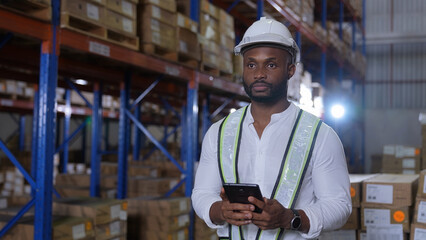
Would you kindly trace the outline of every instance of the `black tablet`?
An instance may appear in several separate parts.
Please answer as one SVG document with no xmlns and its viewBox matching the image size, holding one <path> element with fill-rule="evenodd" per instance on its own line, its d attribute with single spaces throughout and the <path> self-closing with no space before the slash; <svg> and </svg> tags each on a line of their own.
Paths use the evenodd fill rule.
<svg viewBox="0 0 426 240">
<path fill-rule="evenodd" d="M 262 201 L 263 201 L 263 198 L 259 187 L 257 184 L 239 183 L 225 183 L 223 186 L 226 194 L 228 198 L 231 203 L 236 203 L 253 204 L 248 201 L 248 196 L 252 196 Z M 263 209 L 261 209 L 256 206 L 254 212 L 261 213 Z"/>
</svg>

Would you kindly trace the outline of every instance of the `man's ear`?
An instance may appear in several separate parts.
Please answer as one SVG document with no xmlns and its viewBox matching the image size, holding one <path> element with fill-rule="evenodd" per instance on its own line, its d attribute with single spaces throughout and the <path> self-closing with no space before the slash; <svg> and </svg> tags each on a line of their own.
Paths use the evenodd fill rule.
<svg viewBox="0 0 426 240">
<path fill-rule="evenodd" d="M 288 67 L 288 77 L 289 79 L 294 75 L 296 68 L 295 64 L 290 64 Z"/>
</svg>

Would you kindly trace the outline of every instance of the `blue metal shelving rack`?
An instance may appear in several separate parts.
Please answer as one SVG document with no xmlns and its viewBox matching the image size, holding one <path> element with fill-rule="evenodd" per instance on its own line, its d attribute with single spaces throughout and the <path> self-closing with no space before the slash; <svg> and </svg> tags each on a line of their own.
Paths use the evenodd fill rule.
<svg viewBox="0 0 426 240">
<path fill-rule="evenodd" d="M 63 143 L 55 150 L 54 138 L 56 120 L 55 99 L 55 90 L 57 86 L 58 64 L 58 36 L 60 0 L 52 0 L 52 18 L 50 39 L 42 39 L 40 53 L 40 74 L 38 88 L 35 92 L 32 129 L 32 158 L 31 173 L 27 173 L 2 141 L 0 141 L 0 148 L 10 159 L 22 173 L 32 188 L 32 198 L 19 212 L 0 232 L 0 239 L 26 211 L 35 205 L 35 227 L 34 240 L 51 240 L 52 228 L 52 217 L 51 213 L 53 189 L 53 154 L 62 150 L 65 152 L 63 165 L 66 165 L 62 172 L 66 172 L 68 142 L 80 131 L 84 131 L 88 122 L 87 118 L 73 133 L 69 134 L 70 114 L 65 114 Z M 193 71 L 193 75 L 188 78 L 186 104 L 182 109 L 181 123 L 182 133 L 182 158 L 185 162 L 185 169 L 172 157 L 159 141 L 151 135 L 140 121 L 140 102 L 159 81 L 160 77 L 130 105 L 129 100 L 129 90 L 132 77 L 131 72 L 126 72 L 121 85 L 121 104 L 119 120 L 119 158 L 118 187 L 117 192 L 118 198 L 125 198 L 127 194 L 127 155 L 129 147 L 130 120 L 136 127 L 133 153 L 134 159 L 139 159 L 141 133 L 154 143 L 154 145 L 168 157 L 185 176 L 167 195 L 171 193 L 184 183 L 186 187 L 185 196 L 190 197 L 193 188 L 194 172 L 194 163 L 197 157 L 198 137 L 198 87 L 201 81 L 200 73 Z M 94 93 L 94 101 L 92 105 L 85 99 L 86 103 L 92 110 L 92 141 L 91 158 L 92 162 L 91 185 L 91 196 L 99 196 L 100 168 L 100 149 L 102 114 L 102 85 L 95 82 Z M 208 112 L 209 102 L 208 98 L 203 106 L 203 134 L 207 131 L 211 117 Z M 325 87 L 326 77 L 326 52 L 324 48 L 321 55 L 321 82 Z M 191 17 L 194 21 L 199 22 L 199 0 L 191 0 Z M 322 0 L 322 26 L 325 27 L 327 0 Z M 258 0 L 258 19 L 263 13 L 263 0 Z M 340 0 L 340 29 L 343 19 L 343 4 Z M 219 113 L 232 99 L 228 100 L 211 115 Z M 69 89 L 66 94 L 66 108 L 70 107 L 70 94 Z M 0 43 L 0 47 L 6 43 L 13 35 L 8 33 L 5 39 Z M 190 233 L 193 233 L 194 214 L 192 210 L 191 217 Z M 362 51 L 365 55 L 365 38 L 363 29 L 363 38 Z M 299 45 L 301 36 L 298 31 L 296 38 Z M 339 80 L 343 75 L 343 69 L 339 68 Z M 228 12 L 239 2 L 235 1 L 229 8 Z M 365 13 L 365 0 L 363 0 L 363 13 Z M 21 129 L 24 122 L 23 117 L 20 122 Z M 365 28 L 365 19 L 361 26 Z M 194 236 L 190 234 L 190 240 Z"/>
</svg>

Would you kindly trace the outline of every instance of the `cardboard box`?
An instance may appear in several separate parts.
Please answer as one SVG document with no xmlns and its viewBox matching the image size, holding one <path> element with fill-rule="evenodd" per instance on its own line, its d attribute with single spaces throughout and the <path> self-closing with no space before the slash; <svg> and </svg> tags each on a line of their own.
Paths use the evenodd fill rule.
<svg viewBox="0 0 426 240">
<path fill-rule="evenodd" d="M 174 0 L 142 0 L 141 2 L 144 4 L 153 4 L 167 10 L 172 12 L 176 12 L 177 7 L 176 6 L 176 1 Z"/>
<path fill-rule="evenodd" d="M 136 4 L 133 2 L 128 1 L 124 0 L 106 0 L 106 7 L 120 14 L 130 18 L 132 19 L 136 19 Z"/>
<path fill-rule="evenodd" d="M 115 12 L 111 10 L 107 9 L 106 12 L 106 19 L 105 23 L 107 27 L 116 30 L 121 31 L 119 32 L 132 35 L 136 35 L 136 21 L 130 18 Z"/>
<path fill-rule="evenodd" d="M 220 37 L 220 44 L 225 51 L 230 52 L 233 56 L 233 50 L 235 46 L 235 40 L 225 35 L 221 34 Z"/>
<path fill-rule="evenodd" d="M 418 179 L 418 175 L 411 175 L 389 174 L 380 174 L 368 179 L 363 181 L 363 197 L 362 195 L 363 202 L 367 203 L 378 204 L 388 206 L 410 206 L 413 204 L 415 197 L 414 197 L 417 190 Z"/>
<path fill-rule="evenodd" d="M 75 239 L 90 240 L 95 239 L 95 232 L 93 228 L 93 222 L 90 218 L 74 217 L 65 217 L 53 216 L 52 221 L 53 234 L 52 239 L 59 240 L 71 240 Z M 7 232 L 5 236 L 2 237 L 2 240 L 14 240 L 18 239 L 23 240 L 29 240 L 34 238 L 34 217 L 30 216 L 24 216 Z M 3 228 L 6 224 L 13 216 L 0 216 L 0 228 Z"/>
<path fill-rule="evenodd" d="M 351 196 L 352 203 L 352 207 L 357 208 L 359 208 L 362 197 L 362 182 L 365 180 L 373 177 L 377 175 L 375 174 L 349 174 L 349 175 L 351 186 L 350 192 Z"/>
<path fill-rule="evenodd" d="M 94 219 L 94 224 L 97 225 L 106 224 L 112 222 L 116 220 L 120 220 L 127 221 L 127 200 L 110 199 L 88 198 L 62 198 L 53 201 L 52 213 L 58 215 L 66 216 L 87 217 Z"/>
<path fill-rule="evenodd" d="M 203 49 L 202 54 L 202 60 L 201 58 L 202 64 L 203 64 L 208 66 L 214 68 L 218 69 L 219 67 L 219 56 L 210 52 L 204 51 Z"/>
<path fill-rule="evenodd" d="M 419 197 L 426 198 L 426 169 L 424 169 L 424 170 L 420 172 L 419 177 L 419 185 L 417 193 L 418 198 Z"/>
<path fill-rule="evenodd" d="M 320 236 L 319 235 L 319 240 L 337 240 L 335 239 L 342 240 L 357 240 L 357 231 L 355 230 L 337 230 L 333 231 L 326 231 L 322 232 Z"/>
<path fill-rule="evenodd" d="M 194 21 L 190 18 L 189 17 L 184 15 L 180 13 L 177 13 L 177 26 L 183 28 L 187 29 L 193 32 L 194 33 L 198 33 L 198 23 Z"/>
<path fill-rule="evenodd" d="M 90 197 L 90 187 L 67 186 L 66 186 L 56 186 L 56 190 L 61 195 L 59 196 L 67 198 L 70 197 Z M 100 197 L 103 198 L 111 199 L 116 198 L 116 194 L 117 192 L 116 188 L 101 188 L 100 191 Z"/>
<path fill-rule="evenodd" d="M 422 240 L 426 239 L 426 225 L 415 224 L 415 223 L 411 225 L 411 227 L 410 240 Z"/>
<path fill-rule="evenodd" d="M 129 214 L 137 214 L 142 213 L 146 215 L 159 216 L 178 216 L 184 214 L 189 213 L 190 209 L 190 198 L 184 197 L 161 198 L 143 197 L 136 198 L 128 198 L 129 208 Z"/>
<path fill-rule="evenodd" d="M 129 197 L 134 196 L 151 195 L 162 195 L 166 193 L 180 181 L 176 178 L 161 178 L 139 177 L 132 177 L 128 179 L 128 189 Z M 132 196 L 132 193 L 137 194 Z"/>
<path fill-rule="evenodd" d="M 223 9 L 219 9 L 219 21 L 220 25 L 228 27 L 232 29 L 234 28 L 234 18 L 227 12 Z"/>
<path fill-rule="evenodd" d="M 220 41 L 219 27 L 219 23 L 217 19 L 206 13 L 200 13 L 200 35 L 205 38 L 212 41 L 219 43 Z"/>
<path fill-rule="evenodd" d="M 201 13 L 206 13 L 216 19 L 219 19 L 219 8 L 218 8 L 212 4 L 207 0 L 201 0 L 200 5 L 200 6 Z"/>
<path fill-rule="evenodd" d="M 178 41 L 178 48 L 177 50 L 179 53 L 183 53 L 188 56 L 198 61 L 201 59 L 201 54 L 200 43 L 199 45 L 197 34 L 185 28 L 178 27 L 177 29 Z"/>
<path fill-rule="evenodd" d="M 62 0 L 61 3 L 61 12 L 68 13 L 82 18 L 86 20 L 95 22 L 98 24 L 103 24 L 105 21 L 105 15 L 106 17 L 105 9 L 103 6 L 93 3 L 93 1 L 85 0 Z"/>
<path fill-rule="evenodd" d="M 183 228 L 187 228 L 188 227 L 190 222 L 189 215 L 188 213 L 177 216 L 170 216 L 148 215 L 142 215 L 142 223 L 141 227 L 145 229 L 149 229 L 151 231 L 170 232 L 174 232 L 179 230 Z"/>
<path fill-rule="evenodd" d="M 352 210 L 351 214 L 348 219 L 346 223 L 341 229 L 355 229 L 355 230 L 360 228 L 360 208 L 358 207 L 353 207 Z"/>
<path fill-rule="evenodd" d="M 142 18 L 146 19 L 151 18 L 156 19 L 164 23 L 172 26 L 176 26 L 177 22 L 172 20 L 177 18 L 176 17 L 176 12 L 172 12 L 162 8 L 156 5 L 151 4 L 147 4 L 143 6 L 143 11 L 142 13 L 144 17 Z"/>
<path fill-rule="evenodd" d="M 417 198 L 416 201 L 414 213 L 413 222 L 415 223 L 422 224 L 426 226 L 426 198 Z"/>
<path fill-rule="evenodd" d="M 366 230 L 368 225 L 387 224 L 402 224 L 404 232 L 408 233 L 410 230 L 410 224 L 411 214 L 409 206 L 400 206 L 402 207 L 377 205 L 373 204 L 361 203 L 361 229 Z"/>
<path fill-rule="evenodd" d="M 175 232 L 163 232 L 153 231 L 147 230 L 149 231 L 143 231 L 142 236 L 144 237 L 140 239 L 159 240 L 165 240 L 163 239 L 172 240 L 187 240 L 188 238 L 188 229 L 186 228 L 182 229 L 181 229 Z"/>
<path fill-rule="evenodd" d="M 143 43 L 149 43 L 154 44 L 168 50 L 172 52 L 176 52 L 176 27 L 163 23 L 156 19 L 148 18 L 143 17 L 142 23 L 141 25 L 140 32 L 142 35 L 142 39 Z"/>
<path fill-rule="evenodd" d="M 105 224 L 97 225 L 95 226 L 96 238 L 97 240 L 101 240 L 114 239 L 127 233 L 127 221 L 117 220 Z"/>
</svg>

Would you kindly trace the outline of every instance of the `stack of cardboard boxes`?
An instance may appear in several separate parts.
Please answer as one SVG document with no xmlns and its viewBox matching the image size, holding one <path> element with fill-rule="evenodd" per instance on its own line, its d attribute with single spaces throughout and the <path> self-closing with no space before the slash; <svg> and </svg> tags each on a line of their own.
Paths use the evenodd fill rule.
<svg viewBox="0 0 426 240">
<path fill-rule="evenodd" d="M 385 145 L 383 150 L 382 169 L 382 173 L 393 173 L 414 174 L 418 174 L 422 168 L 421 167 L 421 160 L 420 149 L 415 147 L 398 145 Z"/>
<path fill-rule="evenodd" d="M 208 1 L 206 0 L 202 0 L 200 3 L 200 22 L 199 41 L 202 47 L 201 70 L 213 74 L 211 75 L 219 76 L 219 62 L 222 60 L 219 57 L 220 49 L 219 44 L 220 40 L 219 27 L 219 9 Z"/>
<path fill-rule="evenodd" d="M 234 73 L 233 66 L 233 54 L 235 43 L 235 36 L 234 21 L 233 17 L 224 10 L 219 8 L 219 24 L 220 44 L 220 49 L 221 57 L 220 61 L 219 66 L 221 72 L 221 76 L 230 76 Z"/>
<path fill-rule="evenodd" d="M 139 10 L 140 14 L 139 29 L 139 35 L 141 38 L 142 51 L 146 53 L 164 57 L 172 60 L 176 60 L 176 17 L 176 2 L 173 0 L 166 0 L 162 1 L 154 0 L 143 0 Z"/>
<path fill-rule="evenodd" d="M 360 217 L 360 212 L 362 195 L 363 191 L 362 184 L 364 180 L 374 177 L 377 174 L 350 174 L 350 184 L 351 182 L 350 192 L 352 203 L 352 212 L 344 226 L 338 230 L 329 232 L 323 232 L 320 237 L 320 240 L 332 240 L 336 239 L 343 240 L 357 240 L 361 230 Z"/>
<path fill-rule="evenodd" d="M 52 219 L 52 239 L 59 240 L 69 240 L 73 239 L 90 240 L 96 240 L 95 233 L 93 222 L 92 218 L 84 217 L 70 217 L 54 216 Z M 2 240 L 27 240 L 34 238 L 34 216 L 23 216 L 2 238 Z M 2 228 L 13 218 L 11 216 L 0 215 L 0 228 Z"/>
<path fill-rule="evenodd" d="M 198 39 L 198 23 L 192 20 L 187 16 L 181 13 L 177 13 L 177 50 L 179 54 L 178 57 L 178 61 L 191 67 L 198 69 L 199 65 L 198 64 L 201 59 L 201 50 L 200 45 Z"/>
<path fill-rule="evenodd" d="M 188 239 L 188 227 L 190 223 L 190 199 L 185 197 L 177 198 L 158 198 L 140 197 L 138 198 L 132 198 L 128 199 L 129 205 L 129 239 L 142 239 L 161 240 L 165 239 L 176 240 L 183 240 Z"/>
<path fill-rule="evenodd" d="M 134 46 L 135 51 L 139 49 L 139 43 L 136 30 L 137 23 L 136 10 L 138 0 L 106 0 L 106 19 L 105 23 L 107 27 L 107 39 L 122 43 L 124 45 L 130 46 Z"/>
<path fill-rule="evenodd" d="M 407 240 L 407 235 L 410 231 L 410 227 L 412 212 L 409 210 L 412 208 L 417 190 L 418 180 L 418 175 L 384 174 L 380 174 L 363 181 L 363 193 L 361 207 L 361 229 L 367 232 L 368 239 L 380 239 L 377 237 L 388 237 L 385 239 L 390 239 L 393 237 L 403 237 Z"/>
<path fill-rule="evenodd" d="M 96 240 L 127 239 L 127 208 L 128 204 L 126 200 L 89 198 L 62 198 L 56 200 L 53 202 L 52 213 L 59 216 L 68 216 L 90 218 L 93 222 L 93 228 L 95 231 Z"/>
<path fill-rule="evenodd" d="M 410 240 L 419 240 L 426 239 L 426 170 L 423 170 L 420 174 L 419 181 L 419 185 L 416 200 L 414 214 L 413 218 L 413 222 L 411 226 L 411 231 L 410 236 L 411 236 Z"/>
</svg>

